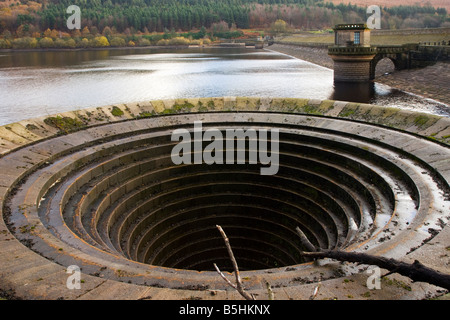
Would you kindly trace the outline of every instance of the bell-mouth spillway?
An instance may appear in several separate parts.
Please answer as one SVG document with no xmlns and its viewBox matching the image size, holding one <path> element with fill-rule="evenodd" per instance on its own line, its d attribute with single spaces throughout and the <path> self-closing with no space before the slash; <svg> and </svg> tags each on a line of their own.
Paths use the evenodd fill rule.
<svg viewBox="0 0 450 320">
<path fill-rule="evenodd" d="M 303 248 L 295 228 L 300 227 L 314 245 L 322 249 L 354 251 L 401 259 L 418 259 L 448 272 L 448 242 L 449 236 L 450 122 L 449 118 L 398 109 L 336 101 L 321 101 L 300 99 L 226 97 L 157 101 L 93 108 L 18 122 L 1 128 L 2 216 L 0 223 L 0 250 L 4 258 L 0 263 L 0 291 L 12 290 L 16 296 L 38 298 L 87 298 L 95 292 L 116 298 L 152 296 L 174 298 L 194 293 L 208 299 L 230 297 L 229 287 L 214 270 L 213 263 L 230 272 L 232 268 L 223 240 L 215 225 L 221 225 L 228 235 L 248 291 L 263 292 L 265 280 L 289 298 L 304 298 L 317 279 L 336 292 L 336 281 L 342 276 L 359 278 L 362 270 L 343 267 L 335 263 L 313 264 L 302 257 Z M 277 152 L 279 169 L 272 175 L 261 175 L 261 164 L 193 163 L 174 164 L 171 153 L 178 142 L 171 138 L 179 128 L 194 134 L 194 122 L 202 122 L 202 132 L 212 129 L 224 134 L 231 129 L 279 131 Z M 85 279 L 81 291 L 66 289 L 67 267 L 76 265 L 80 268 Z M 26 290 L 21 286 L 24 282 L 31 283 Z M 210 296 L 213 290 L 219 290 L 221 294 Z M 202 150 L 209 143 L 201 141 Z"/>
</svg>

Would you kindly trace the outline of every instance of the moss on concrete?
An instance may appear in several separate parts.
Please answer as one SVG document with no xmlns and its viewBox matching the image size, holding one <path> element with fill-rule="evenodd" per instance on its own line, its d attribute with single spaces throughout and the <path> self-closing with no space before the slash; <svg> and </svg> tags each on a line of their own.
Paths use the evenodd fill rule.
<svg viewBox="0 0 450 320">
<path fill-rule="evenodd" d="M 114 105 L 111 111 L 111 114 L 116 117 L 119 117 L 124 115 L 124 113 L 119 107 L 115 106 Z"/>
<path fill-rule="evenodd" d="M 200 112 L 206 112 L 208 111 L 208 107 L 201 102 L 200 100 L 197 105 L 197 111 Z"/>
<path fill-rule="evenodd" d="M 339 114 L 338 117 L 347 118 L 353 118 L 353 117 L 356 113 L 359 106 L 359 104 L 351 103 L 350 103 L 346 105 Z"/>
<path fill-rule="evenodd" d="M 36 125 L 32 124 L 27 124 L 26 127 L 26 129 L 30 131 L 37 130 L 39 129 Z"/>
<path fill-rule="evenodd" d="M 424 115 L 418 115 L 420 116 L 416 116 L 414 120 L 414 124 L 418 127 L 424 128 L 426 124 L 427 124 L 430 119 L 428 116 Z"/>
<path fill-rule="evenodd" d="M 308 99 L 285 98 L 284 98 L 277 98 L 273 99 L 269 108 L 269 110 L 273 111 L 288 112 L 302 112 L 302 108 L 303 108 L 308 105 Z"/>
<path fill-rule="evenodd" d="M 325 114 L 334 109 L 334 105 L 335 101 L 331 100 L 323 100 L 320 105 L 319 107 L 320 113 L 321 111 L 324 115 Z"/>
<path fill-rule="evenodd" d="M 81 129 L 86 126 L 79 119 L 67 117 L 62 117 L 58 115 L 58 116 L 55 117 L 51 117 L 44 119 L 44 123 L 48 125 L 58 129 L 62 133 L 67 133 L 75 131 Z"/>
<path fill-rule="evenodd" d="M 189 113 L 195 107 L 194 104 L 191 103 L 187 101 L 183 101 L 185 102 L 177 102 L 173 105 L 171 109 L 173 113 Z"/>
<path fill-rule="evenodd" d="M 426 124 L 427 120 L 428 122 L 428 117 L 427 117 L 423 115 L 418 115 L 420 116 L 415 117 L 414 122 L 415 125 L 419 127 L 421 127 Z"/>
<path fill-rule="evenodd" d="M 146 112 L 142 112 L 135 118 L 139 119 L 143 118 L 147 118 L 155 116 L 156 114 L 153 110 L 152 112 L 144 111 Z"/>
<path fill-rule="evenodd" d="M 156 100 L 151 102 L 154 109 L 156 113 L 162 113 L 166 108 L 164 101 L 160 100 Z"/>
<path fill-rule="evenodd" d="M 180 114 L 198 112 L 225 112 L 266 111 L 315 115 L 337 117 L 352 120 L 362 121 L 411 132 L 442 143 L 450 144 L 450 120 L 445 117 L 406 110 L 366 104 L 326 100 L 292 98 L 246 97 L 208 97 L 206 98 L 195 98 L 145 101 L 111 106 L 88 108 L 46 117 L 0 126 L 0 134 L 2 141 L 0 153 L 8 152 L 24 144 L 57 135 L 64 134 L 92 126 L 128 119 L 138 119 L 154 117 L 160 115 Z"/>
<path fill-rule="evenodd" d="M 236 110 L 255 111 L 259 110 L 259 108 L 261 104 L 261 102 L 260 98 L 244 97 L 237 97 L 236 100 Z"/>
<path fill-rule="evenodd" d="M 321 101 L 318 103 L 314 103 L 314 101 L 309 100 L 301 100 L 297 102 L 297 107 L 295 110 L 296 113 L 302 113 L 314 115 L 324 115 L 330 111 L 334 108 L 334 101 L 329 100 L 325 100 Z"/>
</svg>

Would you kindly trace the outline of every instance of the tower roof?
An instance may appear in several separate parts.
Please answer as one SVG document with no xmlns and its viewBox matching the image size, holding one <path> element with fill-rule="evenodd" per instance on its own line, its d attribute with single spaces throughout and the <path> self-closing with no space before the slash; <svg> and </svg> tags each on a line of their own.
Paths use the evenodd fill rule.
<svg viewBox="0 0 450 320">
<path fill-rule="evenodd" d="M 369 29 L 366 24 L 362 23 L 358 24 L 339 24 L 334 27 L 334 29 L 335 31 L 340 30 L 364 30 Z"/>
</svg>

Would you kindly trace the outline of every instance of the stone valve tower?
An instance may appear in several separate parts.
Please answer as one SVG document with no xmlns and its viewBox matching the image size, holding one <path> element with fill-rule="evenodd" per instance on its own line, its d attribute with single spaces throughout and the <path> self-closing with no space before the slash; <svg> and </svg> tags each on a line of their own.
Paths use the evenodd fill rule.
<svg viewBox="0 0 450 320">
<path fill-rule="evenodd" d="M 373 75 L 371 63 L 377 53 L 376 47 L 371 47 L 370 42 L 370 29 L 364 24 L 340 24 L 335 26 L 335 42 L 334 46 L 329 47 L 329 54 L 334 62 L 334 82 L 364 82 L 373 80 Z"/>
</svg>

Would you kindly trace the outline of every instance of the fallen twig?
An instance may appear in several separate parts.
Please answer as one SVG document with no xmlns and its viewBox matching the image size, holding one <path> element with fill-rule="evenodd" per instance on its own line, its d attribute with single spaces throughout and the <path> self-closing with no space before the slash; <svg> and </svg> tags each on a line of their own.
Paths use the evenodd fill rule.
<svg viewBox="0 0 450 320">
<path fill-rule="evenodd" d="M 298 227 L 296 227 L 297 234 L 299 235 L 300 239 L 300 240 L 302 244 L 308 252 L 314 252 L 318 251 L 316 247 L 311 243 L 302 230 Z"/>
<path fill-rule="evenodd" d="M 247 300 L 255 300 L 255 297 L 246 292 L 243 285 L 242 284 L 240 276 L 239 269 L 228 239 L 225 233 L 221 227 L 221 226 L 217 225 L 216 226 L 221 234 L 225 242 L 226 247 L 235 272 L 236 284 L 231 283 L 220 270 L 215 263 L 214 265 L 217 271 L 220 275 L 229 285 L 235 289 Z"/>
<path fill-rule="evenodd" d="M 303 256 L 315 259 L 329 258 L 341 261 L 353 262 L 370 265 L 375 265 L 381 268 L 391 271 L 390 273 L 397 273 L 408 277 L 415 282 L 425 282 L 450 290 L 450 275 L 442 273 L 427 267 L 418 261 L 416 260 L 411 264 L 400 261 L 391 258 L 379 257 L 362 253 L 338 251 L 332 250 L 333 251 L 309 252 L 302 252 Z"/>
<path fill-rule="evenodd" d="M 319 290 L 321 286 L 321 280 L 319 280 L 319 282 L 317 286 L 315 288 L 312 295 L 310 296 L 309 300 L 314 300 L 318 294 Z"/>
<path fill-rule="evenodd" d="M 273 300 L 275 299 L 274 297 L 274 293 L 269 282 L 264 279 L 265 284 L 267 289 L 268 294 L 268 298 L 269 300 Z"/>
</svg>

